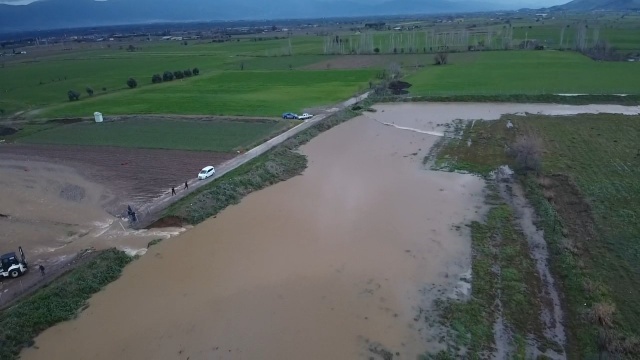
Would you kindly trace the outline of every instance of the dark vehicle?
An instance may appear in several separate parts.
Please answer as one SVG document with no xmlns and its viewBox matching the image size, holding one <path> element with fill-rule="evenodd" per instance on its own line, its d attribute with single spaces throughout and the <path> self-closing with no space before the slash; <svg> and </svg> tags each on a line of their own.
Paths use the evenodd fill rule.
<svg viewBox="0 0 640 360">
<path fill-rule="evenodd" d="M 293 113 L 284 113 L 282 116 L 283 119 L 298 119 L 298 115 L 297 115 Z"/>
<path fill-rule="evenodd" d="M 25 259 L 24 253 L 21 247 L 19 247 L 20 259 L 17 256 L 15 252 L 7 253 L 0 256 L 1 267 L 0 270 L 0 277 L 4 278 L 5 277 L 16 278 L 22 275 L 27 272 L 28 268 L 27 263 Z"/>
</svg>

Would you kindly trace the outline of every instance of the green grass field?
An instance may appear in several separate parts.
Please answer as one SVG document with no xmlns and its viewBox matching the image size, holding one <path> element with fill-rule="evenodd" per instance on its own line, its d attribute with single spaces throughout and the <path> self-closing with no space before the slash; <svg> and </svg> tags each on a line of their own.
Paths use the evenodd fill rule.
<svg viewBox="0 0 640 360">
<path fill-rule="evenodd" d="M 412 95 L 484 95 L 495 94 L 537 94 L 572 93 L 599 94 L 640 94 L 640 84 L 637 80 L 640 76 L 640 63 L 618 62 L 596 62 L 577 53 L 557 51 L 510 51 L 508 52 L 486 52 L 455 54 L 450 55 L 450 64 L 443 66 L 430 66 L 419 72 L 412 74 L 405 79 L 413 85 L 409 90 Z"/>
<path fill-rule="evenodd" d="M 484 174 L 502 164 L 515 164 L 504 152 L 505 144 L 512 143 L 518 134 L 535 134 L 542 142 L 543 149 L 541 178 L 532 176 L 522 178 L 528 194 L 540 218 L 537 226 L 543 230 L 551 253 L 551 267 L 564 292 L 565 299 L 570 358 L 580 359 L 594 357 L 601 350 L 626 351 L 629 359 L 636 358 L 640 353 L 640 232 L 640 186 L 638 182 L 640 158 L 637 139 L 640 134 L 640 117 L 608 114 L 553 117 L 549 116 L 505 116 L 500 121 L 480 122 L 464 127 L 462 138 L 448 143 L 439 152 L 436 164 L 449 169 L 464 170 Z M 598 313 L 598 307 L 613 304 L 613 314 Z M 506 129 L 507 118 L 513 122 L 518 133 Z M 597 338 L 598 327 L 606 329 L 606 337 Z"/>
<path fill-rule="evenodd" d="M 27 49 L 37 54 L 27 59 L 16 58 L 11 61 L 2 60 L 0 68 L 0 108 L 7 114 L 67 102 L 67 91 L 74 90 L 81 93 L 83 98 L 88 96 L 85 90 L 88 86 L 93 89 L 96 95 L 121 91 L 127 88 L 126 81 L 131 76 L 138 81 L 139 87 L 151 86 L 151 76 L 156 73 L 162 74 L 166 70 L 172 71 L 190 69 L 198 67 L 203 75 L 226 70 L 240 70 L 240 63 L 245 62 L 245 70 L 289 70 L 290 65 L 295 68 L 319 61 L 318 43 L 322 39 L 314 37 L 299 37 L 294 39 L 292 46 L 296 56 L 281 56 L 287 53 L 288 41 L 281 39 L 277 40 L 229 42 L 225 43 L 192 42 L 185 46 L 175 42 L 161 41 L 149 42 L 118 42 L 106 44 L 75 44 L 72 51 L 51 50 L 47 51 L 35 49 Z M 131 43 L 140 49 L 134 52 L 124 50 Z"/>
<path fill-rule="evenodd" d="M 107 116 L 114 114 L 190 114 L 268 116 L 279 116 L 284 112 L 298 112 L 307 107 L 322 105 L 330 105 L 348 98 L 359 90 L 368 87 L 368 81 L 374 77 L 375 71 L 371 70 L 343 71 L 231 71 L 196 77 L 185 80 L 145 87 L 63 104 L 43 111 L 38 115 L 44 117 L 89 116 L 98 110 Z"/>
<path fill-rule="evenodd" d="M 220 73 L 228 71 L 277 71 L 299 70 L 315 63 L 327 63 L 334 57 L 325 53 L 325 35 L 315 35 L 316 30 L 310 30 L 304 34 L 299 33 L 289 39 L 282 38 L 285 34 L 259 34 L 235 37 L 225 43 L 213 43 L 209 40 L 188 41 L 188 46 L 176 41 L 151 41 L 129 40 L 95 43 L 71 43 L 49 47 L 27 48 L 29 56 L 3 57 L 0 68 L 0 118 L 26 111 L 26 117 L 80 115 L 87 115 L 82 105 L 67 106 L 67 91 L 74 90 L 82 95 L 81 101 L 88 107 L 86 87 L 92 88 L 97 98 L 108 98 L 121 104 L 110 104 L 104 108 L 118 114 L 122 111 L 187 113 L 253 115 L 258 113 L 240 106 L 218 104 L 229 100 L 219 94 L 232 95 L 237 91 L 196 81 L 193 91 L 183 92 L 186 87 L 151 84 L 151 75 L 170 71 L 199 68 L 203 77 L 224 77 L 219 79 L 247 85 L 248 93 L 254 92 L 266 78 L 260 74 L 250 85 L 245 79 Z M 438 23 L 431 21 L 414 21 L 406 25 L 421 25 L 423 29 L 398 31 L 372 31 L 372 44 L 383 54 L 397 53 L 397 62 L 410 71 L 417 65 L 427 65 L 426 69 L 409 77 L 414 84 L 413 93 L 419 95 L 543 93 L 557 92 L 636 93 L 640 91 L 634 76 L 640 73 L 637 64 L 609 63 L 596 63 L 574 53 L 545 53 L 489 52 L 480 54 L 451 54 L 452 65 L 442 68 L 430 67 L 432 56 L 424 51 L 436 51 L 433 35 L 438 34 L 437 44 L 444 44 L 444 34 L 467 32 L 473 34 L 468 39 L 468 45 L 477 45 L 482 41 L 488 42 L 486 32 L 490 30 L 492 47 L 500 46 L 508 25 L 495 19 L 466 17 L 464 22 Z M 513 47 L 525 39 L 536 39 L 555 49 L 559 46 L 560 28 L 565 28 L 564 47 L 572 47 L 577 29 L 588 21 L 588 44 L 592 44 L 597 32 L 599 39 L 607 40 L 624 54 L 640 52 L 640 32 L 639 17 L 633 14 L 583 15 L 564 14 L 555 18 L 537 22 L 531 18 L 513 19 Z M 344 99 L 369 80 L 368 76 L 359 77 L 356 85 L 348 76 L 343 83 L 332 74 L 330 81 L 318 81 L 319 74 L 286 75 L 287 83 L 276 81 L 274 94 L 295 82 L 306 88 L 285 93 L 295 112 L 298 107 L 329 104 L 333 101 Z M 342 26 L 329 31 L 344 41 L 342 51 L 357 53 L 365 36 L 354 28 Z M 275 104 L 258 103 L 268 111 L 259 115 L 275 115 L 282 110 L 275 97 L 268 102 Z M 361 61 L 361 67 L 378 70 L 388 65 L 383 61 Z M 130 76 L 138 81 L 138 92 L 129 92 L 125 82 Z M 424 54 L 425 58 L 406 60 L 406 55 Z M 185 106 L 177 103 L 187 98 L 197 103 Z M 466 44 L 452 45 L 455 50 L 466 50 Z M 216 103 L 213 109 L 204 106 L 203 101 Z M 326 93 L 337 95 L 326 99 L 318 99 Z M 125 50 L 132 44 L 137 48 L 133 53 Z M 165 97 L 169 91 L 165 87 L 171 87 L 171 100 Z M 115 100 L 111 94 L 125 94 Z M 237 101 L 252 100 L 253 95 L 248 97 Z"/>
<path fill-rule="evenodd" d="M 29 143 L 77 145 L 93 145 L 144 148 L 193 150 L 228 152 L 241 148 L 245 148 L 267 139 L 273 135 L 284 130 L 295 122 L 274 120 L 254 121 L 218 120 L 210 121 L 162 120 L 128 120 L 124 121 L 98 123 L 79 123 L 59 126 L 22 137 L 17 141 Z"/>
</svg>

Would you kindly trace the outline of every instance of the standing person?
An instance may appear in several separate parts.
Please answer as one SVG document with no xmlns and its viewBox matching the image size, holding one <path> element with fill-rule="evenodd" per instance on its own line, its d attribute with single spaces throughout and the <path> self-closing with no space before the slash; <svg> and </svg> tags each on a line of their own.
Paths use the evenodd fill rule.
<svg viewBox="0 0 640 360">
<path fill-rule="evenodd" d="M 184 189 L 187 190 L 188 188 L 188 181 L 185 181 L 184 185 Z"/>
<path fill-rule="evenodd" d="M 40 273 L 41 271 L 41 276 L 45 276 L 45 268 L 41 263 L 39 266 Z"/>
<path fill-rule="evenodd" d="M 172 186 L 171 191 L 172 189 L 172 196 L 175 195 L 176 195 L 175 187 Z"/>
</svg>

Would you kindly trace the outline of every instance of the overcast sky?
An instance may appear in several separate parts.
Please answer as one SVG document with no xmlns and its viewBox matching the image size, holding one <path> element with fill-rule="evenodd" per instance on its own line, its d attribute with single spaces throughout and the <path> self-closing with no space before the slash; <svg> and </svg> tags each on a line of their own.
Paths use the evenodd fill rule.
<svg viewBox="0 0 640 360">
<path fill-rule="evenodd" d="M 540 1 L 530 0 L 484 0 L 487 2 L 491 2 L 504 5 L 511 8 L 526 7 L 540 7 L 558 5 L 563 4 L 568 2 L 570 0 L 538 0 Z M 0 0 L 0 3 L 22 5 L 31 3 L 37 0 Z M 215 5 L 215 0 L 211 2 Z M 453 0 L 456 1 L 462 1 L 460 0 Z M 424 0 L 428 2 L 430 0 Z M 128 0 L 131 1 L 136 1 L 134 0 Z M 206 1 L 211 1 L 209 0 L 203 0 Z M 305 1 L 307 0 L 300 0 Z"/>
</svg>

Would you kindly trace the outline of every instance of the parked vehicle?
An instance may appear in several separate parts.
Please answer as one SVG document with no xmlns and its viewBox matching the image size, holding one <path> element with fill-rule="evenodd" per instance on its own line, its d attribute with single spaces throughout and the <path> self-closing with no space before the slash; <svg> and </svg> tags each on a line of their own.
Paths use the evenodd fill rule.
<svg viewBox="0 0 640 360">
<path fill-rule="evenodd" d="M 282 116 L 283 119 L 297 119 L 299 118 L 297 114 L 291 113 L 284 113 Z"/>
<path fill-rule="evenodd" d="M 15 252 L 11 252 L 0 256 L 0 261 L 1 265 L 0 272 L 0 278 L 8 277 L 12 278 L 16 278 L 24 274 L 28 271 L 28 265 L 25 259 L 24 253 L 21 247 L 19 247 L 20 259 L 17 256 Z"/>
<path fill-rule="evenodd" d="M 198 175 L 198 179 L 203 180 L 215 174 L 215 170 L 213 166 L 207 166 L 203 168 Z"/>
<path fill-rule="evenodd" d="M 303 114 L 298 117 L 298 119 L 304 120 L 309 119 L 313 117 L 313 115 L 306 113 Z"/>
</svg>

